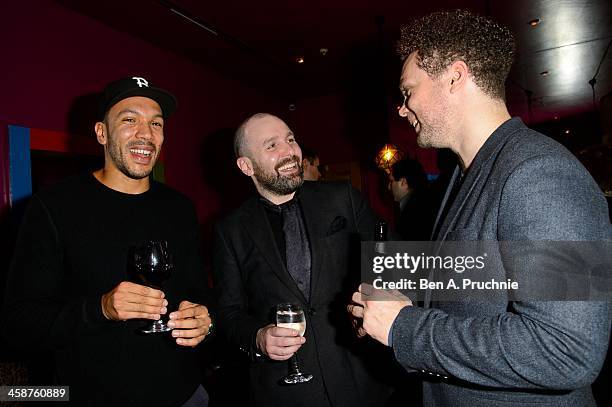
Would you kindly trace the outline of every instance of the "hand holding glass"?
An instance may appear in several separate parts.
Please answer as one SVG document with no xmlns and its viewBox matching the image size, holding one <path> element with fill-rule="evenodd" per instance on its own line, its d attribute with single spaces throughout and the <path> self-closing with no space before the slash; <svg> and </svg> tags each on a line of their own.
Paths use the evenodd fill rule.
<svg viewBox="0 0 612 407">
<path fill-rule="evenodd" d="M 291 304 L 279 304 L 277 307 L 276 317 L 277 321 L 277 327 L 289 328 L 298 331 L 300 336 L 304 335 L 306 327 L 306 321 L 304 312 L 299 305 Z M 296 352 L 291 357 L 289 361 L 289 375 L 283 378 L 283 382 L 287 384 L 296 384 L 310 381 L 314 375 L 303 373 L 300 370 Z"/>
<path fill-rule="evenodd" d="M 153 288 L 161 290 L 163 284 L 169 277 L 174 267 L 171 254 L 169 253 L 166 241 L 146 241 L 138 245 L 130 248 L 128 254 L 128 266 L 133 277 L 137 283 Z M 172 329 L 161 319 L 139 329 L 140 333 L 155 333 L 171 331 Z"/>
</svg>

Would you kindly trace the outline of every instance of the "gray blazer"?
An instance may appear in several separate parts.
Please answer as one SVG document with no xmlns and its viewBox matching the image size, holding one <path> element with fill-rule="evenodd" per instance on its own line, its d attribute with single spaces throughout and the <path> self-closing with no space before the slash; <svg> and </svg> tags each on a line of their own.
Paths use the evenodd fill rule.
<svg viewBox="0 0 612 407">
<path fill-rule="evenodd" d="M 610 324 L 610 304 L 606 302 L 536 302 L 507 302 L 502 296 L 499 301 L 432 302 L 430 308 L 406 307 L 399 314 L 393 326 L 392 337 L 393 350 L 398 360 L 405 368 L 420 371 L 424 376 L 424 404 L 428 406 L 514 406 L 535 403 L 539 406 L 584 406 L 595 405 L 590 387 L 602 366 L 609 340 Z M 478 153 L 459 188 L 455 200 L 449 199 L 452 187 L 460 173 L 457 169 L 442 205 L 450 204 L 446 216 L 439 218 L 435 239 L 440 241 L 483 240 L 515 241 L 520 240 L 606 240 L 612 237 L 606 201 L 595 182 L 570 152 L 553 140 L 527 128 L 519 118 L 513 118 L 500 126 L 488 139 Z M 504 274 L 503 265 L 499 263 L 500 274 Z"/>
</svg>

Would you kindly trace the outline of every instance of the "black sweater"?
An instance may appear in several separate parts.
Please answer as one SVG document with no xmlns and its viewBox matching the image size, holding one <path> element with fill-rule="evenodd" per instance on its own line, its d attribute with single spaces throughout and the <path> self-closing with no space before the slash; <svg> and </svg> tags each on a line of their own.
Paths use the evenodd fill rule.
<svg viewBox="0 0 612 407">
<path fill-rule="evenodd" d="M 197 219 L 192 204 L 187 198 L 162 184 L 153 182 L 149 191 L 136 195 L 124 194 L 106 187 L 89 174 L 71 178 L 34 196 L 23 220 L 7 284 L 2 331 L 10 342 L 31 349 L 49 349 L 55 351 L 57 384 L 70 385 L 70 397 L 74 405 L 179 406 L 190 397 L 200 382 L 200 372 L 193 349 L 177 346 L 168 333 L 140 335 L 134 331 L 150 321 L 134 320 L 123 322 L 105 320 L 101 311 L 100 297 L 122 281 L 129 280 L 126 268 L 128 247 L 144 240 L 166 240 L 175 262 L 175 269 L 164 289 L 171 313 L 182 300 L 203 304 L 207 303 L 206 277 L 202 267 Z"/>
</svg>

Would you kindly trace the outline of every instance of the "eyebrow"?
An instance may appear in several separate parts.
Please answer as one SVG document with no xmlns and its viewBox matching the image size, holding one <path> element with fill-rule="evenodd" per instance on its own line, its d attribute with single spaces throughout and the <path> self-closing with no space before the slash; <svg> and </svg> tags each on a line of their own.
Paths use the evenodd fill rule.
<svg viewBox="0 0 612 407">
<path fill-rule="evenodd" d="M 278 138 L 277 136 L 273 136 L 264 140 L 263 143 L 264 145 Z M 295 137 L 294 133 L 290 130 L 289 130 L 286 135 L 285 137 L 291 137 L 291 136 Z"/>
</svg>

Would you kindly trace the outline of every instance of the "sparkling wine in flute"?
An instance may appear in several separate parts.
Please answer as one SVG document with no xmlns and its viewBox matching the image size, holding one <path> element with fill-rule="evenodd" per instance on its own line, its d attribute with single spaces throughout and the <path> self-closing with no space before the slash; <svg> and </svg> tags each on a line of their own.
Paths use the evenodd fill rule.
<svg viewBox="0 0 612 407">
<path fill-rule="evenodd" d="M 300 336 L 304 335 L 306 328 L 306 321 L 304 312 L 300 306 L 295 304 L 279 304 L 277 307 L 276 320 L 277 318 L 277 326 L 296 330 Z M 296 352 L 291 357 L 289 363 L 289 375 L 283 378 L 282 381 L 286 384 L 295 384 L 304 383 L 310 381 L 314 375 L 303 373 L 300 370 Z"/>
<path fill-rule="evenodd" d="M 295 322 L 295 316 L 290 314 L 292 311 L 284 311 L 277 314 L 277 326 L 290 329 L 297 330 L 300 336 L 304 336 L 306 328 L 306 321 L 304 320 L 300 322 Z"/>
</svg>

